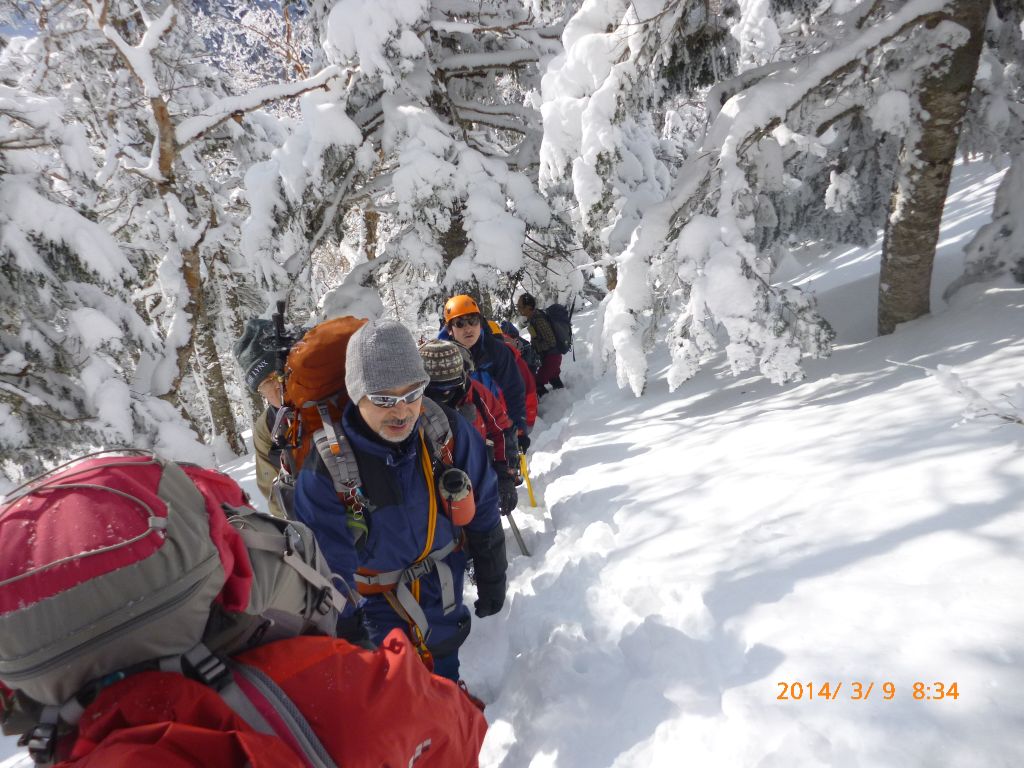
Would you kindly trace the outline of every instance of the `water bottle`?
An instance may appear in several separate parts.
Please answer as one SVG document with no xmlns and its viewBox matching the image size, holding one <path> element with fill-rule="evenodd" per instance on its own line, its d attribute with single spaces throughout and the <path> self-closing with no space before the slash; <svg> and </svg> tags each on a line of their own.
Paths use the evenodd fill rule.
<svg viewBox="0 0 1024 768">
<path fill-rule="evenodd" d="M 439 493 L 444 509 L 455 525 L 464 526 L 472 520 L 475 514 L 475 501 L 470 479 L 464 471 L 456 467 L 449 467 L 441 475 L 439 485 Z"/>
</svg>

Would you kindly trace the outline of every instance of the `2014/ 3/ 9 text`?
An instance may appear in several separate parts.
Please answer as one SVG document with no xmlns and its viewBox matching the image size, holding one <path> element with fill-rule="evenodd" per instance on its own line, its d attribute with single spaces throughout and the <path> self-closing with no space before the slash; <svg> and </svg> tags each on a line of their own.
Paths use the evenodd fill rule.
<svg viewBox="0 0 1024 768">
<path fill-rule="evenodd" d="M 798 701 L 809 700 L 834 701 L 840 698 L 845 698 L 857 701 L 868 700 L 873 698 L 891 702 L 898 696 L 898 689 L 896 684 L 890 681 L 879 682 L 873 681 L 829 681 L 821 683 L 807 682 L 777 682 L 778 690 L 777 700 L 784 701 L 794 700 Z M 946 699 L 959 700 L 958 682 L 924 682 L 918 681 L 909 686 L 902 687 L 903 696 L 908 694 L 915 700 L 942 700 Z"/>
</svg>

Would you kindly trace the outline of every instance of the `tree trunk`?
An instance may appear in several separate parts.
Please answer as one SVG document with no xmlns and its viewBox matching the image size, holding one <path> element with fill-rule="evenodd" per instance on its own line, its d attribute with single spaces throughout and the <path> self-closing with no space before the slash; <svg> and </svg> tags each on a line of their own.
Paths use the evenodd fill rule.
<svg viewBox="0 0 1024 768">
<path fill-rule="evenodd" d="M 237 456 L 246 453 L 245 444 L 236 425 L 230 401 L 226 390 L 225 381 L 220 358 L 212 331 L 217 325 L 208 315 L 205 301 L 195 317 L 197 363 L 196 370 L 200 372 L 201 386 L 206 390 L 212 422 L 214 436 L 222 435 Z"/>
<path fill-rule="evenodd" d="M 439 239 L 443 250 L 442 257 L 445 268 L 449 267 L 453 261 L 464 253 L 469 243 L 469 239 L 464 227 L 464 221 L 462 213 L 462 206 L 457 204 L 453 210 L 449 230 Z"/>
<path fill-rule="evenodd" d="M 189 364 L 195 344 L 196 334 L 196 321 L 198 317 L 198 309 L 202 302 L 201 297 L 200 247 L 198 243 L 182 251 L 182 275 L 188 295 L 188 300 L 183 310 L 189 317 L 189 338 L 176 348 L 177 367 L 174 379 L 170 388 L 159 397 L 177 405 L 177 394 L 182 380 L 189 369 Z"/>
<path fill-rule="evenodd" d="M 365 238 L 365 252 L 367 260 L 373 260 L 377 257 L 378 241 L 378 229 L 380 214 L 376 211 L 368 210 L 364 212 L 364 221 L 366 233 Z"/>
<path fill-rule="evenodd" d="M 944 20 L 953 21 L 966 29 L 970 36 L 967 42 L 953 51 L 942 70 L 924 80 L 919 96 L 923 117 L 917 142 L 903 145 L 901 168 L 894 184 L 883 245 L 878 301 L 878 326 L 880 335 L 892 333 L 897 324 L 915 319 L 929 312 L 932 269 L 939 230 L 961 126 L 978 66 L 989 4 L 988 0 L 955 0 L 948 5 L 949 13 Z M 939 24 L 939 18 L 929 25 Z"/>
<path fill-rule="evenodd" d="M 605 281 L 608 292 L 614 291 L 617 285 L 617 264 L 610 261 L 603 266 L 605 274 Z"/>
</svg>

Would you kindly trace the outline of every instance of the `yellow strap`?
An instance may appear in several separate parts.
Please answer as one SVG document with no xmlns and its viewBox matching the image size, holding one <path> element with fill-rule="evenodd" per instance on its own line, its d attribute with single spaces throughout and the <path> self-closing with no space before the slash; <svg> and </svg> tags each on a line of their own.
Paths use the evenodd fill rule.
<svg viewBox="0 0 1024 768">
<path fill-rule="evenodd" d="M 421 445 L 421 464 L 426 482 L 429 502 L 428 513 L 428 528 L 425 548 L 414 564 L 421 562 L 429 555 L 432 550 L 436 530 L 437 514 L 437 503 L 431 457 L 427 447 L 423 429 L 419 429 L 419 434 Z M 408 622 L 410 629 L 410 634 L 419 655 L 425 662 L 432 657 L 426 647 L 425 639 L 417 626 L 401 606 L 392 592 L 388 591 L 384 593 L 386 599 L 397 614 Z M 410 590 L 415 600 L 419 603 L 420 597 L 420 579 L 415 579 L 410 586 Z"/>
<path fill-rule="evenodd" d="M 423 429 L 421 427 L 419 434 L 421 445 L 421 463 L 426 481 L 429 501 L 428 518 L 428 528 L 425 548 L 419 557 L 415 560 L 414 564 L 421 562 L 429 555 L 432 550 L 436 530 L 437 514 L 437 506 L 436 491 L 434 487 L 434 478 L 431 457 L 426 442 Z"/>
<path fill-rule="evenodd" d="M 530 501 L 531 507 L 536 507 L 537 505 L 534 495 L 530 478 L 525 454 L 520 453 L 520 464 L 522 473 L 525 479 Z"/>
</svg>

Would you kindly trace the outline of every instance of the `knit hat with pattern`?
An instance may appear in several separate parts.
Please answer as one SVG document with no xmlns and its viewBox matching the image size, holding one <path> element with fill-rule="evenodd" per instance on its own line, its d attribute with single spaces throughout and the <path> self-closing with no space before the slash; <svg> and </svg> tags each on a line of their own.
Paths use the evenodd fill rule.
<svg viewBox="0 0 1024 768">
<path fill-rule="evenodd" d="M 421 346 L 419 351 L 426 371 L 430 378 L 432 383 L 448 382 L 461 380 L 464 374 L 464 357 L 457 344 L 449 341 L 435 340 L 426 343 Z"/>
</svg>

